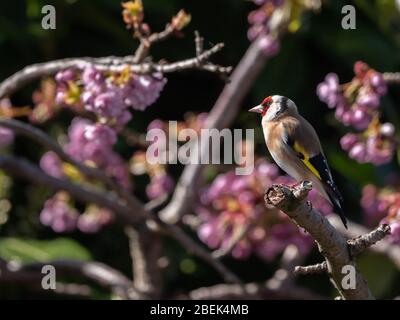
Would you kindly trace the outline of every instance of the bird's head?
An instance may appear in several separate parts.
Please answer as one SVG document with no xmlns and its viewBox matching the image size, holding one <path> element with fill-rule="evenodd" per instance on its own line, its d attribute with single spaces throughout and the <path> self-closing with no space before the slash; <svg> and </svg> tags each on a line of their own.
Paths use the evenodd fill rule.
<svg viewBox="0 0 400 320">
<path fill-rule="evenodd" d="M 283 96 L 277 95 L 272 95 L 274 96 L 269 96 L 264 99 L 261 104 L 254 107 L 249 110 L 251 112 L 260 113 L 262 117 L 268 120 L 275 120 L 283 116 L 290 114 L 297 113 L 297 108 L 294 102 L 288 98 Z"/>
</svg>

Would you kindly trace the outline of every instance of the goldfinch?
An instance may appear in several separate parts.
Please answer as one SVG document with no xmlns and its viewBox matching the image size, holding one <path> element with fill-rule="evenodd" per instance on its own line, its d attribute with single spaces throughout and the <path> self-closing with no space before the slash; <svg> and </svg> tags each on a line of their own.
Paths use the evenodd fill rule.
<svg viewBox="0 0 400 320">
<path fill-rule="evenodd" d="M 339 215 L 347 230 L 347 222 L 342 207 L 343 199 L 333 179 L 316 132 L 309 122 L 300 115 L 294 102 L 286 97 L 278 95 L 265 97 L 261 104 L 249 110 L 251 112 L 260 113 L 262 118 L 261 122 L 267 147 L 272 157 L 279 167 L 299 182 L 306 180 L 311 181 L 313 185 L 333 206 L 334 211 Z"/>
</svg>

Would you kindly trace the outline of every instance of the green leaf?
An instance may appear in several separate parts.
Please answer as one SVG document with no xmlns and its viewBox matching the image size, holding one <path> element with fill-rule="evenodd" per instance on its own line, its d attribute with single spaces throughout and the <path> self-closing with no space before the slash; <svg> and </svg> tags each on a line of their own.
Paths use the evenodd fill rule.
<svg viewBox="0 0 400 320">
<path fill-rule="evenodd" d="M 70 259 L 87 261 L 91 259 L 91 256 L 88 250 L 72 239 L 66 238 L 59 238 L 52 240 L 37 240 L 13 238 L 0 238 L 0 256 L 7 260 L 18 260 L 24 262 L 43 262 L 60 259 Z"/>
</svg>

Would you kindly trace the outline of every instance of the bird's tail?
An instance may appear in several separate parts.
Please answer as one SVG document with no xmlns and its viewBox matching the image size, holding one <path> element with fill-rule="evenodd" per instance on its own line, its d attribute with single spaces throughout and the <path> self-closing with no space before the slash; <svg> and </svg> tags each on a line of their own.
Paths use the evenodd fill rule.
<svg viewBox="0 0 400 320">
<path fill-rule="evenodd" d="M 348 229 L 347 224 L 347 220 L 344 213 L 342 206 L 342 201 L 338 199 L 338 198 L 330 189 L 326 188 L 326 190 L 333 206 L 334 212 L 339 215 L 346 229 Z"/>
</svg>

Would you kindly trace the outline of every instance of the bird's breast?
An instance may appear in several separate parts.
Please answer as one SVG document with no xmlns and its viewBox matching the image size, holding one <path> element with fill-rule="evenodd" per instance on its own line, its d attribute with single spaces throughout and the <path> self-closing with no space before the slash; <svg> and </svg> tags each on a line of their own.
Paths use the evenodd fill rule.
<svg viewBox="0 0 400 320">
<path fill-rule="evenodd" d="M 284 130 L 283 126 L 279 123 L 272 123 L 266 122 L 262 123 L 265 141 L 271 156 L 278 166 L 284 171 L 296 180 L 300 181 L 301 177 L 300 173 L 303 164 L 301 162 L 289 148 L 291 148 L 284 142 Z"/>
</svg>

